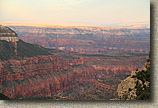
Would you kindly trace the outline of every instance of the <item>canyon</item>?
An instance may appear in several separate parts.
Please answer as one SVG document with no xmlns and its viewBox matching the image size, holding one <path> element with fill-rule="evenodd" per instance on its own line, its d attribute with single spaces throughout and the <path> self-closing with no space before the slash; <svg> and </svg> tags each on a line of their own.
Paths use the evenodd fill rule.
<svg viewBox="0 0 158 108">
<path fill-rule="evenodd" d="M 0 92 L 11 99 L 42 99 L 65 100 L 108 100 L 117 97 L 117 87 L 120 82 L 131 74 L 132 71 L 137 69 L 140 70 L 144 68 L 143 65 L 148 57 L 149 53 L 149 43 L 148 29 L 138 30 L 134 30 L 141 34 L 144 33 L 142 36 L 137 36 L 133 35 L 128 37 L 125 36 L 121 38 L 119 37 L 122 32 L 119 34 L 120 29 L 108 29 L 113 31 L 114 36 L 111 37 L 112 33 L 110 31 L 110 36 L 105 33 L 108 36 L 97 35 L 101 32 L 101 28 L 94 28 L 86 27 L 79 33 L 86 37 L 79 36 L 84 39 L 74 39 L 70 38 L 74 32 L 74 34 L 81 29 L 77 28 L 72 30 L 72 28 L 66 28 L 62 29 L 59 27 L 53 31 L 53 34 L 58 33 L 62 33 L 61 30 L 71 34 L 65 34 L 60 37 L 60 35 L 56 35 L 52 38 L 48 32 L 53 30 L 49 28 L 18 26 L 12 26 L 11 28 L 18 34 L 20 39 L 17 43 L 17 56 L 14 52 L 14 46 L 9 42 L 0 39 Z M 92 32 L 93 34 L 97 34 L 95 38 L 89 37 L 93 35 L 84 35 Z M 11 55 L 6 55 L 7 50 L 11 51 L 7 54 Z M 70 39 L 61 39 L 65 37 Z M 44 33 L 44 29 L 48 30 Z M 138 39 L 134 39 L 135 36 Z M 51 47 L 50 44 L 54 44 Z"/>
<path fill-rule="evenodd" d="M 1 61 L 0 66 L 0 74 L 1 78 L 0 82 L 1 92 L 10 98 L 20 99 L 24 99 L 28 97 L 52 97 L 56 96 L 55 100 L 56 99 L 61 99 L 78 100 L 82 99 L 89 100 L 93 100 L 110 99 L 117 96 L 116 90 L 119 83 L 122 79 L 129 75 L 132 70 L 138 69 L 142 69 L 143 67 L 139 61 L 144 61 L 145 57 L 139 59 L 135 57 L 135 60 L 131 58 L 121 63 L 120 60 L 114 59 L 107 57 L 100 58 L 100 57 L 96 58 L 86 57 L 82 57 L 69 53 L 68 52 L 68 56 L 62 53 L 56 52 L 55 54 L 47 56 L 42 56 L 27 58 L 20 60 L 10 59 L 6 61 Z M 138 65 L 133 65 L 129 62 L 135 61 Z M 109 65 L 116 62 L 117 66 L 115 64 Z M 84 94 L 84 98 L 80 97 Z M 100 95 L 105 97 L 100 98 Z M 130 65 L 127 65 L 128 61 Z"/>
<path fill-rule="evenodd" d="M 144 54 L 149 53 L 150 49 L 150 29 L 148 28 L 128 27 L 96 27 L 76 26 L 47 26 L 40 26 L 42 27 L 34 26 L 24 26 L 20 25 L 22 26 L 8 26 L 11 28 L 16 31 L 20 38 L 26 42 L 32 43 L 33 44 L 37 44 L 47 48 L 52 48 L 59 49 L 65 51 L 69 51 L 76 52 L 84 54 L 93 54 L 110 55 L 116 53 L 122 53 L 126 52 L 131 53 L 140 53 Z"/>
</svg>

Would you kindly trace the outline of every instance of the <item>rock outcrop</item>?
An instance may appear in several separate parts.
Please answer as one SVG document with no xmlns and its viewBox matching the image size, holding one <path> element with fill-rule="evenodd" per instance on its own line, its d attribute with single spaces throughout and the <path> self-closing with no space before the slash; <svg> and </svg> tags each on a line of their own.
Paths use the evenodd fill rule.
<svg viewBox="0 0 158 108">
<path fill-rule="evenodd" d="M 124 80 L 122 81 L 121 82 L 118 86 L 117 92 L 118 94 L 118 99 L 123 100 L 145 100 L 150 98 L 150 59 L 148 59 L 144 66 L 144 70 L 139 71 L 137 70 L 132 72 L 132 74 Z"/>
<path fill-rule="evenodd" d="M 14 42 L 19 41 L 19 37 L 17 35 L 14 31 L 7 27 L 1 26 L 0 24 L 0 40 L 4 40 L 8 42 Z"/>
<path fill-rule="evenodd" d="M 7 27 L 1 26 L 0 24 L 0 41 L 4 41 L 11 42 L 14 48 L 14 54 L 17 55 L 17 41 L 19 41 L 19 37 L 17 35 L 14 31 Z M 1 51 L 1 47 L 0 49 Z"/>
</svg>

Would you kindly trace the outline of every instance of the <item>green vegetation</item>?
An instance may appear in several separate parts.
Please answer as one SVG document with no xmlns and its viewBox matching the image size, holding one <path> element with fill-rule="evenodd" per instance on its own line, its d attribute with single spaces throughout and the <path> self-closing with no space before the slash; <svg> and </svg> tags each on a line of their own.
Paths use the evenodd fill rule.
<svg viewBox="0 0 158 108">
<path fill-rule="evenodd" d="M 39 55 L 50 55 L 49 50 L 47 50 L 47 49 L 40 46 L 27 43 L 21 40 L 20 39 L 17 43 L 18 56 L 23 57 L 31 57 Z"/>
<path fill-rule="evenodd" d="M 141 70 L 143 71 L 139 71 L 138 74 L 137 72 L 135 76 L 132 76 L 132 78 L 136 78 L 140 80 L 144 83 L 146 81 L 150 81 L 150 75 L 149 71 L 147 71 Z"/>
<path fill-rule="evenodd" d="M 127 74 L 123 75 L 124 74 L 120 75 L 116 75 L 118 74 L 114 75 L 114 77 L 126 77 L 124 78 L 131 76 L 129 75 L 125 75 Z"/>
<path fill-rule="evenodd" d="M 139 71 L 137 70 L 139 69 L 136 69 L 135 74 L 129 77 L 124 81 L 123 81 L 122 85 L 119 85 L 118 90 L 118 99 L 121 100 L 146 100 L 150 99 L 150 59 L 147 59 L 145 64 L 144 67 L 146 69 Z M 129 88 L 128 84 L 132 84 L 131 85 Z M 127 90 L 123 88 L 127 88 L 128 86 L 128 90 Z"/>
<path fill-rule="evenodd" d="M 52 99 L 56 100 L 52 97 L 48 97 L 40 96 L 33 96 L 35 97 L 31 97 L 21 98 L 24 100 L 44 100 L 51 99 L 52 101 Z M 16 100 L 19 99 L 18 96 L 17 98 L 13 98 L 12 100 Z"/>
<path fill-rule="evenodd" d="M 149 56 L 149 54 L 133 53 L 122 52 L 124 53 L 120 54 L 112 54 L 114 55 L 110 54 L 103 55 L 97 54 L 79 54 L 80 56 L 89 57 L 116 57 L 115 60 L 116 58 L 119 59 L 118 57 L 129 57 L 127 58 L 133 57 L 140 56 L 138 57 Z"/>
<path fill-rule="evenodd" d="M 0 42 L 0 58 L 3 62 L 3 60 L 7 60 L 12 58 L 16 59 L 14 58 L 18 59 L 20 57 L 24 58 L 25 57 L 32 57 L 40 55 L 51 55 L 51 50 L 53 53 L 53 50 L 47 49 L 42 47 L 38 45 L 35 45 L 27 43 L 21 40 L 20 39 L 17 43 L 17 49 L 18 55 L 16 56 L 14 51 L 15 49 L 12 43 L 13 42 L 1 41 Z"/>
<path fill-rule="evenodd" d="M 10 100 L 9 97 L 5 96 L 4 94 L 0 93 L 0 100 Z"/>
<path fill-rule="evenodd" d="M 136 100 L 146 100 L 150 98 L 150 84 L 148 88 L 144 83 L 143 86 L 143 87 L 137 83 L 135 88 L 137 89 L 136 94 L 137 95 Z"/>
<path fill-rule="evenodd" d="M 14 57 L 15 55 L 14 51 L 15 49 L 12 43 L 10 42 L 4 41 L 0 41 L 0 59 L 2 60 L 6 60 Z"/>
<path fill-rule="evenodd" d="M 132 76 L 132 78 L 136 78 L 142 81 L 143 82 L 143 86 L 141 85 L 137 82 L 135 88 L 137 89 L 136 94 L 137 95 L 136 99 L 139 100 L 145 100 L 150 98 L 150 85 L 147 87 L 145 84 L 146 81 L 150 82 L 150 73 L 147 69 L 147 71 L 141 70 L 143 71 L 139 71 L 138 74 L 137 72 L 135 76 Z"/>
<path fill-rule="evenodd" d="M 142 81 L 143 85 L 140 85 L 138 82 L 138 80 L 135 87 L 137 89 L 136 94 L 137 95 L 136 99 L 139 100 L 145 100 L 150 98 L 150 66 L 146 68 L 148 69 L 146 70 L 142 70 L 137 72 L 136 75 L 132 76 L 132 78 L 136 78 Z M 147 63 L 151 62 L 150 61 L 150 59 L 147 59 Z M 149 85 L 148 86 L 144 83 L 149 82 Z"/>
<path fill-rule="evenodd" d="M 76 65 L 72 65 L 71 67 L 73 68 L 77 67 L 82 66 L 82 64 L 78 64 Z"/>
</svg>

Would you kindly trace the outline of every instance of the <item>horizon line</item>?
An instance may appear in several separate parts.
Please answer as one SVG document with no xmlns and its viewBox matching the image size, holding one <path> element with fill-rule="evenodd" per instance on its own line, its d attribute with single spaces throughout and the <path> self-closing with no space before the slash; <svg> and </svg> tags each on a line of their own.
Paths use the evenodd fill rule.
<svg viewBox="0 0 158 108">
<path fill-rule="evenodd" d="M 97 26 L 98 25 L 93 25 L 81 24 L 75 25 L 77 24 L 35 24 L 31 23 L 33 24 L 29 23 L 0 23 L 0 25 L 4 25 L 9 26 L 7 25 L 12 26 L 28 26 L 43 27 L 98 27 L 105 28 L 103 27 L 108 28 L 150 28 L 150 24 L 147 24 L 147 27 L 133 26 L 132 27 L 129 22 L 129 26 L 128 24 L 124 25 L 111 24 L 111 26 L 106 26 L 107 25 L 103 26 L 104 25 L 100 26 L 99 25 Z M 118 25 L 116 26 L 112 26 L 113 25 Z"/>
</svg>

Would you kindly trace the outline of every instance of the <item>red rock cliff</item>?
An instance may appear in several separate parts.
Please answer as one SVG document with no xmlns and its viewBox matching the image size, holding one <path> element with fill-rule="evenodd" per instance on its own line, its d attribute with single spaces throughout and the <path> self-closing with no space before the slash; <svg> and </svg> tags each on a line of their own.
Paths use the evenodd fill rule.
<svg viewBox="0 0 158 108">
<path fill-rule="evenodd" d="M 23 60 L 13 60 L 13 59 L 6 61 L 1 62 L 0 65 L 0 84 L 1 88 L 0 88 L 2 93 L 11 98 L 19 98 L 35 96 L 45 96 L 45 97 L 53 95 L 57 93 L 65 91 L 69 91 L 74 88 L 79 87 L 79 83 L 86 83 L 93 84 L 95 73 L 94 69 L 90 67 L 86 67 L 83 62 L 82 60 L 77 60 L 73 61 L 67 60 L 63 60 L 62 58 L 54 56 L 38 56 L 40 57 L 28 58 L 27 58 Z"/>
</svg>

